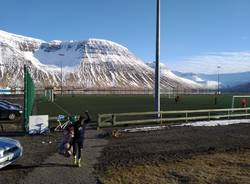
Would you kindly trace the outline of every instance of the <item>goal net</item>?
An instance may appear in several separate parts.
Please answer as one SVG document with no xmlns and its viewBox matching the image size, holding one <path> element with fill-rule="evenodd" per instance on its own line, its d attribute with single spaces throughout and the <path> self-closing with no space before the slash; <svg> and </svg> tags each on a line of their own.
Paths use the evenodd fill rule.
<svg viewBox="0 0 250 184">
<path fill-rule="evenodd" d="M 250 98 L 250 96 L 247 96 L 244 95 L 240 96 L 233 96 L 232 99 L 232 109 L 235 108 L 236 105 L 238 108 L 242 107 L 241 101 L 244 97 L 246 99 Z M 246 104 L 247 106 L 247 103 Z"/>
</svg>

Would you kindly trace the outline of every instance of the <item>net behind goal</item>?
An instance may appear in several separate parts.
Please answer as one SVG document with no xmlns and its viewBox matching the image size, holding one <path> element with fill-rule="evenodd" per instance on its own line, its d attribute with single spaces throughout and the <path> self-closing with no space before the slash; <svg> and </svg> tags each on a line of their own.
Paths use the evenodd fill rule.
<svg viewBox="0 0 250 184">
<path fill-rule="evenodd" d="M 236 100 L 238 99 L 242 100 L 243 98 L 248 99 L 250 99 L 250 96 L 244 95 L 240 95 L 242 96 L 233 96 L 232 99 L 232 109 L 235 108 L 236 104 Z M 242 107 L 241 105 L 240 107 Z M 247 106 L 247 103 L 246 104 Z M 239 107 L 238 106 L 238 108 L 239 108 Z"/>
</svg>

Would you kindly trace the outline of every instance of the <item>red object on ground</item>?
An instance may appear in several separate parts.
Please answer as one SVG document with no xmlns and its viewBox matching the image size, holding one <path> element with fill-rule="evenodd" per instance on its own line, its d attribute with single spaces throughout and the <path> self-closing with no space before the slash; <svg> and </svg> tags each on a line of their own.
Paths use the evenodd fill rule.
<svg viewBox="0 0 250 184">
<path fill-rule="evenodd" d="M 246 108 L 246 104 L 247 104 L 246 98 L 242 98 L 241 105 L 242 103 L 242 108 Z"/>
</svg>

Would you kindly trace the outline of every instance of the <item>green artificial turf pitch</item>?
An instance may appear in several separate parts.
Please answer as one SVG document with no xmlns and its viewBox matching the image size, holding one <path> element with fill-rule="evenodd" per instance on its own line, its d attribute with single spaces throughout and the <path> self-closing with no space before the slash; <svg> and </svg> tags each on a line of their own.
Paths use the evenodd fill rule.
<svg viewBox="0 0 250 184">
<path fill-rule="evenodd" d="M 55 100 L 55 104 L 37 99 L 36 102 L 37 114 L 47 114 L 50 116 L 57 116 L 60 114 L 66 114 L 62 109 L 58 108 L 57 104 L 71 114 L 80 114 L 86 110 L 88 110 L 95 121 L 97 118 L 97 113 L 111 113 L 134 112 L 138 112 L 153 111 L 154 107 L 154 97 L 149 95 L 88 95 L 82 96 L 57 96 Z M 161 97 L 161 111 L 172 110 L 202 109 L 228 108 L 231 108 L 232 99 L 232 95 L 219 95 L 217 98 L 217 104 L 215 104 L 215 95 L 180 95 L 180 100 L 176 103 L 174 98 L 169 98 L 166 96 Z M 235 102 L 235 107 L 240 107 L 240 100 Z"/>
</svg>

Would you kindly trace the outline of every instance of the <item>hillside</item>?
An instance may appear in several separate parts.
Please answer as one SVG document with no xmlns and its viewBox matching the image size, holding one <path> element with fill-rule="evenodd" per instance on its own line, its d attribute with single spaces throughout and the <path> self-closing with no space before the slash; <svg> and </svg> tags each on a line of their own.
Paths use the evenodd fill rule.
<svg viewBox="0 0 250 184">
<path fill-rule="evenodd" d="M 52 86 L 58 88 L 63 85 L 64 89 L 80 88 L 105 89 L 109 88 L 130 89 L 152 89 L 154 85 L 154 70 L 137 57 L 126 48 L 114 42 L 100 39 L 90 39 L 82 41 L 63 41 L 55 40 L 50 42 L 0 31 L 0 62 L 1 66 L 0 75 L 0 87 L 23 87 L 23 64 L 27 65 L 37 87 L 41 87 Z M 182 80 L 173 74 L 162 73 L 161 82 L 161 87 L 164 89 L 174 88 L 183 89 L 196 89 L 202 87 L 198 83 Z"/>
</svg>

